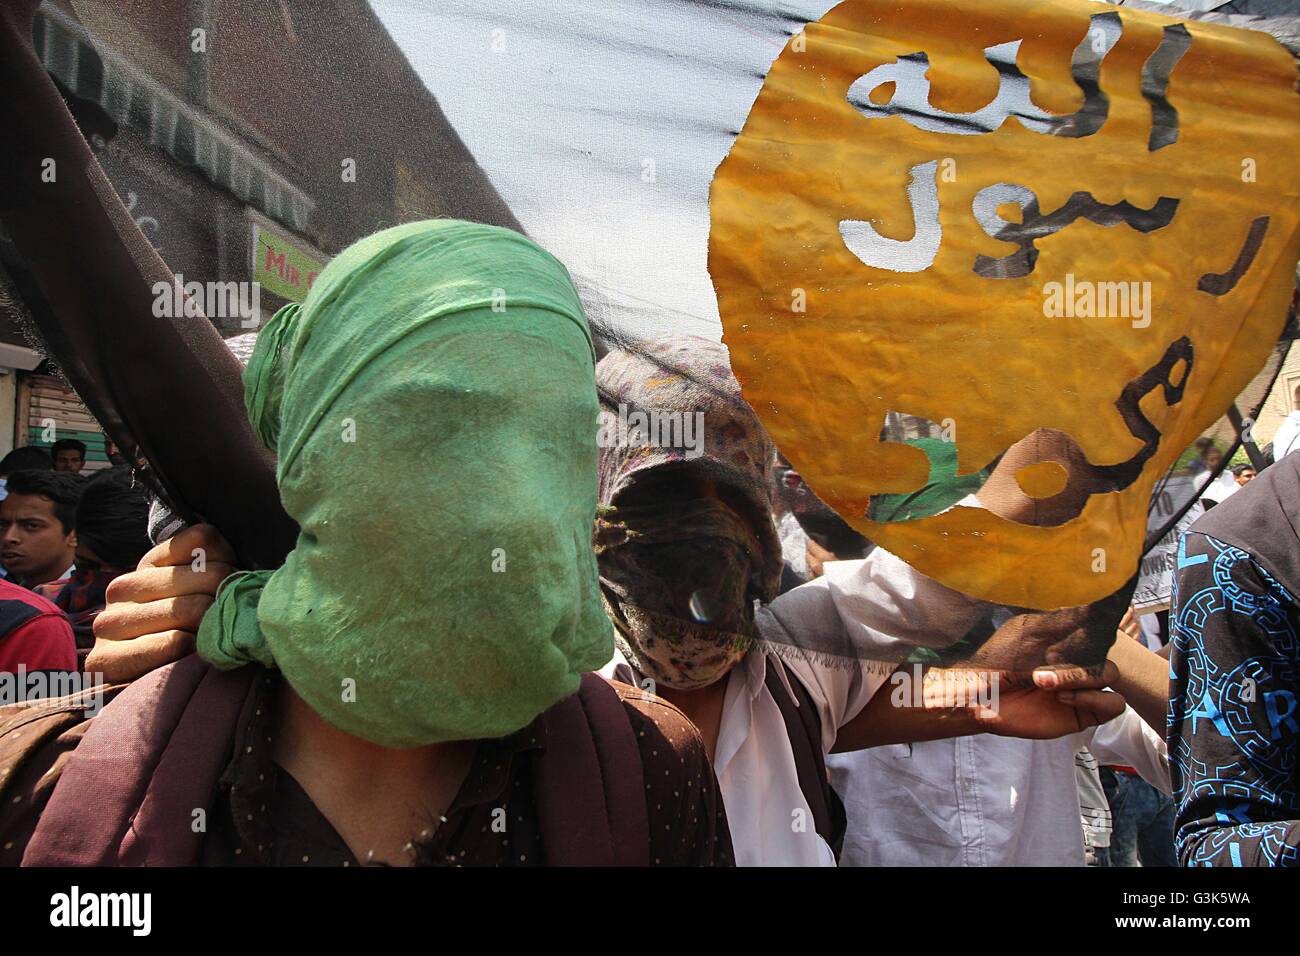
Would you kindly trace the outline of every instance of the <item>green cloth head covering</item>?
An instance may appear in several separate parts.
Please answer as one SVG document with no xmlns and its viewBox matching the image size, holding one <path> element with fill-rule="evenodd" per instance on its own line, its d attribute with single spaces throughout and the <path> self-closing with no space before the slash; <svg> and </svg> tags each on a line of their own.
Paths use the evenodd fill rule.
<svg viewBox="0 0 1300 956">
<path fill-rule="evenodd" d="M 222 670 L 254 662 L 277 667 L 300 696 L 330 723 L 350 734 L 390 747 L 412 747 L 448 740 L 498 737 L 515 731 L 578 687 L 580 673 L 602 666 L 613 654 L 612 629 L 601 607 L 591 536 L 597 490 L 597 405 L 592 339 L 565 267 L 529 240 L 508 230 L 456 221 L 427 221 L 386 229 L 347 248 L 322 271 L 302 305 L 282 308 L 262 332 L 244 377 L 248 415 L 257 435 L 278 454 L 277 479 L 284 506 L 302 528 L 295 548 L 278 570 L 240 573 L 227 580 L 199 629 L 199 654 Z"/>
</svg>

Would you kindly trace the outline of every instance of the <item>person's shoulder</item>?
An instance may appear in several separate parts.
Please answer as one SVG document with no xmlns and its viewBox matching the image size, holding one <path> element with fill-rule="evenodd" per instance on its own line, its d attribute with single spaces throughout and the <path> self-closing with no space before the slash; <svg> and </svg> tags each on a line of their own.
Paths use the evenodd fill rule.
<svg viewBox="0 0 1300 956">
<path fill-rule="evenodd" d="M 645 785 L 645 801 L 649 839 L 649 862 L 653 865 L 697 866 L 734 866 L 734 852 L 719 787 L 702 736 L 692 721 L 671 703 L 643 689 L 611 680 L 637 739 Z"/>
<path fill-rule="evenodd" d="M 613 679 L 607 681 L 618 695 L 634 731 L 642 738 L 652 731 L 656 738 L 667 741 L 668 745 L 680 753 L 706 754 L 703 741 L 697 727 L 676 706 L 648 691 Z"/>
<path fill-rule="evenodd" d="M 17 624 L 7 625 L 6 618 L 20 618 L 25 621 L 38 614 L 54 614 L 61 615 L 61 611 L 54 603 L 30 590 L 6 580 L 0 579 L 0 630 L 7 630 Z"/>
<path fill-rule="evenodd" d="M 30 704 L 12 704 L 0 707 L 0 866 L 18 865 L 39 819 L 70 758 L 106 697 L 119 688 L 102 688 Z"/>
<path fill-rule="evenodd" d="M 19 777 L 19 771 L 31 770 L 33 764 L 38 764 L 41 777 L 60 753 L 75 746 L 93 718 L 103 706 L 106 698 L 119 688 L 100 685 L 74 694 L 31 702 L 10 703 L 0 707 L 0 802 L 7 803 L 4 799 Z M 41 755 L 51 742 L 60 739 L 71 745 L 57 747 L 44 761 Z"/>
<path fill-rule="evenodd" d="M 1229 578 L 1239 582 L 1243 580 L 1258 581 L 1261 589 L 1274 582 L 1272 576 L 1253 553 L 1206 530 L 1193 527 L 1180 537 L 1175 568 L 1179 581 L 1215 583 L 1218 587 Z"/>
<path fill-rule="evenodd" d="M 76 642 L 70 623 L 61 610 L 42 597 L 11 585 L 15 590 L 25 592 L 17 595 L 6 592 L 0 595 L 0 671 L 12 671 L 21 663 L 28 671 L 45 670 L 74 670 L 77 666 Z"/>
<path fill-rule="evenodd" d="M 4 764 L 6 742 L 38 738 L 53 728 L 64 728 L 81 723 L 95 716 L 108 700 L 126 685 L 107 685 L 100 683 L 88 685 L 73 693 L 37 701 L 8 703 L 0 707 L 0 765 Z"/>
<path fill-rule="evenodd" d="M 42 597 L 7 582 L 1 582 L 5 587 L 0 589 L 0 670 L 9 671 L 22 664 L 29 670 L 69 670 L 77 667 L 76 645 L 71 626 L 62 611 Z"/>
<path fill-rule="evenodd" d="M 1271 522 L 1280 527 L 1294 524 L 1294 520 L 1300 517 L 1300 507 L 1294 499 L 1296 490 L 1300 485 L 1300 457 L 1289 455 L 1260 471 L 1256 477 L 1217 506 L 1199 517 L 1190 525 L 1189 532 L 1201 532 L 1217 538 L 1231 538 L 1234 532 Z"/>
</svg>

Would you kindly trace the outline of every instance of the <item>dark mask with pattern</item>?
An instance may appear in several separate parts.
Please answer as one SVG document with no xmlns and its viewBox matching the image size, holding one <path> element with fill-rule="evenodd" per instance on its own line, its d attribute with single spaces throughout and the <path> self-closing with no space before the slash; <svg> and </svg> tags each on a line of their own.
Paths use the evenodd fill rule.
<svg viewBox="0 0 1300 956">
<path fill-rule="evenodd" d="M 630 664 L 655 681 L 677 689 L 701 688 L 719 680 L 748 652 L 754 639 L 754 601 L 767 597 L 762 580 L 762 549 L 751 524 L 720 500 L 703 498 L 679 503 L 607 507 L 597 519 L 595 541 L 602 593 L 607 612 L 615 625 L 617 645 Z"/>
</svg>

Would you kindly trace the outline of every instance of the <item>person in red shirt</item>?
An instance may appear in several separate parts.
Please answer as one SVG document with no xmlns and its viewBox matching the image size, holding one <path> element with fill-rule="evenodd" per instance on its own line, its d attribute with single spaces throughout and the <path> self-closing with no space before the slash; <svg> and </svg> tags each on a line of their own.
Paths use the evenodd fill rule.
<svg viewBox="0 0 1300 956">
<path fill-rule="evenodd" d="M 16 673 L 21 664 L 28 673 L 39 671 L 76 671 L 78 667 L 76 647 L 71 627 L 63 612 L 49 601 L 20 586 L 0 579 L 0 673 Z"/>
</svg>

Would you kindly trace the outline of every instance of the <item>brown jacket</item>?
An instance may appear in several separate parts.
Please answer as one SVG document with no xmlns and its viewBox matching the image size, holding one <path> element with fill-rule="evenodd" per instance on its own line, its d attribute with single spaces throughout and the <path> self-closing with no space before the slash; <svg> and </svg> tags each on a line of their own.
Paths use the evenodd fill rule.
<svg viewBox="0 0 1300 956">
<path fill-rule="evenodd" d="M 293 779 L 278 768 L 261 742 L 269 739 L 279 675 L 255 667 L 221 674 L 192 656 L 129 685 L 104 688 L 107 705 L 97 718 L 89 695 L 0 708 L 0 865 L 53 864 L 355 865 L 359 862 Z M 732 851 L 721 798 L 697 730 L 674 706 L 633 687 L 600 684 L 599 700 L 625 716 L 636 782 L 629 787 L 626 759 L 614 774 L 602 773 L 615 764 L 571 723 L 583 714 L 572 702 L 587 698 L 589 675 L 583 690 L 508 738 L 481 742 L 466 782 L 444 818 L 417 842 L 417 861 L 436 864 L 533 865 L 557 861 L 608 813 L 611 833 L 648 833 L 648 851 L 631 855 L 653 865 L 732 865 Z M 632 790 L 644 798 L 644 816 L 629 829 L 626 812 Z M 562 781 L 603 779 L 602 783 L 574 786 Z M 586 749 L 588 764 L 574 763 L 571 756 Z M 569 803 L 586 805 L 580 814 L 565 808 Z"/>
</svg>

